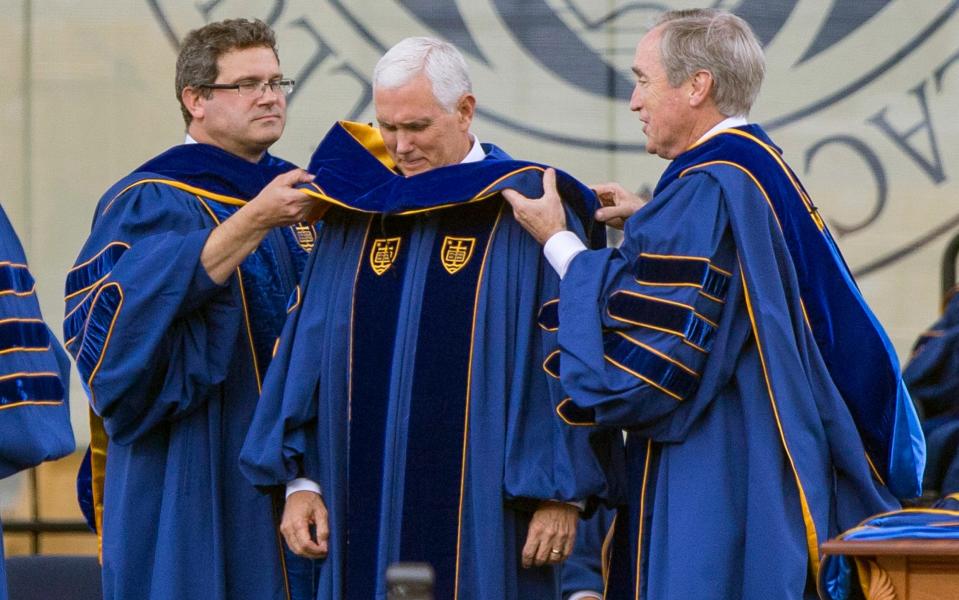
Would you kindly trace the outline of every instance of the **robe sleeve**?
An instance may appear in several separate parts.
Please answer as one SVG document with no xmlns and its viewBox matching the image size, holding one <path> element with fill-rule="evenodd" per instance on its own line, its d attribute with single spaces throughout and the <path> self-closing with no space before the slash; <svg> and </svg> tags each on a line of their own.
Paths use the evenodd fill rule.
<svg viewBox="0 0 959 600">
<path fill-rule="evenodd" d="M 520 285 L 504 297 L 504 306 L 533 307 L 529 314 L 520 309 L 498 307 L 490 312 L 497 315 L 516 315 L 513 330 L 502 334 L 513 354 L 512 365 L 505 367 L 513 381 L 509 388 L 512 395 L 507 420 L 504 486 L 506 497 L 517 508 L 535 509 L 537 500 L 554 500 L 566 502 L 586 501 L 590 512 L 594 508 L 596 499 L 608 499 L 611 494 L 611 465 L 617 463 L 616 455 L 622 452 L 622 438 L 618 431 L 565 420 L 556 408 L 568 401 L 568 394 L 560 381 L 560 356 L 555 319 L 560 293 L 558 276 L 543 258 L 540 246 L 516 224 L 515 246 L 527 249 L 530 257 L 518 260 L 517 272 L 504 277 L 504 281 L 535 282 L 535 285 Z M 495 272 L 497 263 L 495 259 L 491 263 L 491 272 Z M 583 230 L 576 230 L 576 234 L 585 239 Z M 569 223 L 579 223 L 568 214 Z"/>
<path fill-rule="evenodd" d="M 196 197 L 164 185 L 150 183 L 137 185 L 99 204 L 91 235 L 66 281 L 65 345 L 73 355 L 94 411 L 103 418 L 106 431 L 116 443 L 129 443 L 158 426 L 189 414 L 205 404 L 208 394 L 225 379 L 242 318 L 235 280 L 221 287 L 212 281 L 200 261 L 200 254 L 214 224 Z"/>
<path fill-rule="evenodd" d="M 340 405 L 346 403 L 327 401 L 331 398 L 344 398 L 348 394 L 347 371 L 343 357 L 349 354 L 350 309 L 355 258 L 362 252 L 364 237 L 356 235 L 350 216 L 341 211 L 331 211 L 327 215 L 321 232 L 304 268 L 300 281 L 290 300 L 287 319 L 277 343 L 275 353 L 264 380 L 263 390 L 240 456 L 240 469 L 251 483 L 259 487 L 279 486 L 299 477 L 306 477 L 319 484 L 326 494 L 333 484 L 325 475 L 332 465 L 321 464 L 325 453 L 316 438 L 324 436 L 319 430 L 329 431 L 334 435 L 346 435 L 346 418 L 331 418 L 329 414 L 319 415 L 318 406 Z"/>
<path fill-rule="evenodd" d="M 622 248 L 582 252 L 573 258 L 562 282 L 558 315 L 562 382 L 571 400 L 559 408 L 569 421 L 617 426 L 637 430 L 662 424 L 685 401 L 695 396 L 723 316 L 726 296 L 734 280 L 735 251 L 719 184 L 708 175 L 695 173 L 677 181 L 628 221 Z"/>
<path fill-rule="evenodd" d="M 0 208 L 0 479 L 45 461 L 59 458 L 74 450 L 75 444 L 69 418 L 68 396 L 69 382 L 69 360 L 43 320 L 35 291 L 35 282 L 28 269 L 22 247 L 4 212 Z"/>
<path fill-rule="evenodd" d="M 313 354 L 309 336 L 313 330 L 310 313 L 304 312 L 303 291 L 312 292 L 309 283 L 314 266 L 316 253 L 311 253 L 300 283 L 295 289 L 290 302 L 288 315 L 264 382 L 264 388 L 240 455 L 240 469 L 251 483 L 260 488 L 283 485 L 298 477 L 307 477 L 315 482 L 320 480 L 315 468 L 308 473 L 303 467 L 304 460 L 312 461 L 317 454 L 315 447 L 306 442 L 316 437 L 308 425 L 316 419 L 315 391 L 319 380 L 319 370 L 312 361 L 293 360 L 294 358 Z M 307 311 L 316 303 L 312 295 L 307 302 Z"/>
</svg>

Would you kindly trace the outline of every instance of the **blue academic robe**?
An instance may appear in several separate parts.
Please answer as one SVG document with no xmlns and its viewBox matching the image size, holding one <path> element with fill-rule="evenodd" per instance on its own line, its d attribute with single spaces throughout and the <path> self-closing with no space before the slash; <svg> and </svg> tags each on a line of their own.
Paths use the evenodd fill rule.
<svg viewBox="0 0 959 600">
<path fill-rule="evenodd" d="M 627 221 L 622 248 L 579 253 L 572 261 L 562 283 L 558 314 L 561 378 L 572 401 L 560 407 L 571 421 L 626 428 L 629 504 L 617 517 L 608 586 L 608 598 L 689 599 L 794 599 L 815 597 L 820 543 L 869 515 L 899 506 L 892 495 L 918 496 L 923 456 L 922 438 L 889 341 L 863 301 L 824 225 L 795 177 L 759 126 L 725 130 L 673 160 L 656 189 L 653 201 Z"/>
<path fill-rule="evenodd" d="M 95 519 L 101 535 L 104 598 L 127 598 L 222 600 L 288 598 L 273 500 L 258 493 L 240 474 L 237 460 L 275 340 L 284 322 L 286 302 L 296 283 L 314 236 L 308 225 L 274 229 L 223 286 L 212 282 L 199 258 L 211 230 L 259 192 L 274 177 L 295 167 L 268 154 L 256 165 L 207 144 L 178 145 L 144 164 L 111 188 L 98 203 L 90 235 L 66 281 L 65 346 L 74 356 L 93 411 L 91 457 Z"/>
<path fill-rule="evenodd" d="M 903 376 L 910 393 L 919 406 L 928 449 L 928 458 L 924 481 L 924 489 L 936 495 L 944 495 L 959 491 L 959 295 L 954 294 L 946 305 L 942 315 L 916 342 L 911 359 L 904 369 Z"/>
<path fill-rule="evenodd" d="M 0 479 L 50 460 L 57 459 L 73 451 L 75 444 L 69 417 L 68 397 L 69 381 L 69 360 L 43 320 L 35 291 L 35 282 L 29 271 L 22 246 L 4 211 L 0 206 Z M 3 541 L 0 533 L 0 600 L 7 599 L 6 579 L 4 573 Z"/>
<path fill-rule="evenodd" d="M 338 123 L 320 144 L 310 166 L 321 197 L 332 203 L 292 306 L 240 461 L 246 474 L 258 486 L 278 486 L 303 475 L 319 483 L 330 515 L 330 554 L 321 564 L 318 600 L 386 598 L 385 568 L 395 561 L 429 561 L 436 572 L 435 598 L 557 599 L 559 574 L 553 567 L 521 569 L 520 556 L 532 510 L 540 499 L 572 501 L 603 494 L 607 484 L 601 464 L 590 451 L 590 444 L 615 453 L 615 438 L 606 432 L 568 426 L 553 411 L 563 395 L 551 357 L 556 334 L 537 324 L 537 314 L 555 305 L 559 281 L 543 259 L 539 246 L 515 221 L 498 191 L 509 185 L 539 196 L 543 166 L 511 160 L 501 149 L 484 144 L 484 161 L 440 168 L 407 179 L 395 173 L 376 130 L 356 124 Z M 596 203 L 593 194 L 562 173 L 560 184 L 574 200 L 570 217 L 580 234 L 597 230 L 588 223 Z"/>
<path fill-rule="evenodd" d="M 595 592 L 602 596 L 606 586 L 606 578 L 608 563 L 608 543 L 611 539 L 616 512 L 615 510 L 601 505 L 591 516 L 580 523 L 573 552 L 561 566 L 562 598 L 567 599 L 576 592 Z"/>
</svg>

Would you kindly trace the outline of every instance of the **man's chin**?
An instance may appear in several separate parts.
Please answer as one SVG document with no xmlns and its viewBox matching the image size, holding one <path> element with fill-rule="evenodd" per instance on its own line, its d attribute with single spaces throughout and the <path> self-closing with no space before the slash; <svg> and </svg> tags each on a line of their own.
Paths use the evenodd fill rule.
<svg viewBox="0 0 959 600">
<path fill-rule="evenodd" d="M 401 163 L 399 166 L 400 171 L 407 177 L 423 173 L 431 170 L 431 166 L 426 160 L 418 160 L 411 163 Z"/>
<path fill-rule="evenodd" d="M 279 140 L 283 132 L 283 125 L 277 128 L 272 128 L 259 132 L 254 138 L 254 142 L 265 149 L 269 147 Z"/>
<path fill-rule="evenodd" d="M 263 118 L 253 122 L 255 132 L 256 130 L 260 136 L 264 136 L 275 135 L 277 140 L 285 129 L 285 121 L 280 118 Z"/>
</svg>

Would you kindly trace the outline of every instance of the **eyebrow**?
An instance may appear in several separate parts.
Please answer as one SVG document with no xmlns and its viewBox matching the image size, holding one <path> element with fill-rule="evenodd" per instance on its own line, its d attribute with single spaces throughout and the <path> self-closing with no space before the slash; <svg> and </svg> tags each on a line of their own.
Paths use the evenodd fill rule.
<svg viewBox="0 0 959 600">
<path fill-rule="evenodd" d="M 634 66 L 632 68 L 631 66 L 631 70 L 637 77 L 641 77 L 645 75 L 642 70 Z"/>
<path fill-rule="evenodd" d="M 264 81 L 259 78 L 253 75 L 246 75 L 240 76 L 234 79 L 231 83 L 236 83 L 246 81 Z M 271 76 L 265 81 L 273 81 L 285 78 L 284 77 L 282 72 L 271 74 Z"/>
<path fill-rule="evenodd" d="M 433 119 L 429 118 L 420 119 L 398 123 L 394 123 L 381 119 L 377 117 L 377 121 L 381 126 L 404 127 L 406 128 L 411 127 L 423 127 L 428 126 L 433 123 Z"/>
</svg>

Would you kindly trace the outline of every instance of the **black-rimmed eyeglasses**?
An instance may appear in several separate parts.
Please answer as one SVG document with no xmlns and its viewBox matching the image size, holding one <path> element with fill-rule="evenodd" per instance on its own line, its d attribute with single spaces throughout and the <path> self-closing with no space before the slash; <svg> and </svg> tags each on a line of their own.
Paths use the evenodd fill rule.
<svg viewBox="0 0 959 600">
<path fill-rule="evenodd" d="M 281 79 L 272 81 L 254 81 L 231 84 L 201 84 L 196 87 L 210 89 L 236 90 L 239 96 L 260 98 L 268 88 L 275 94 L 289 95 L 292 91 L 295 83 L 293 79 Z"/>
</svg>

